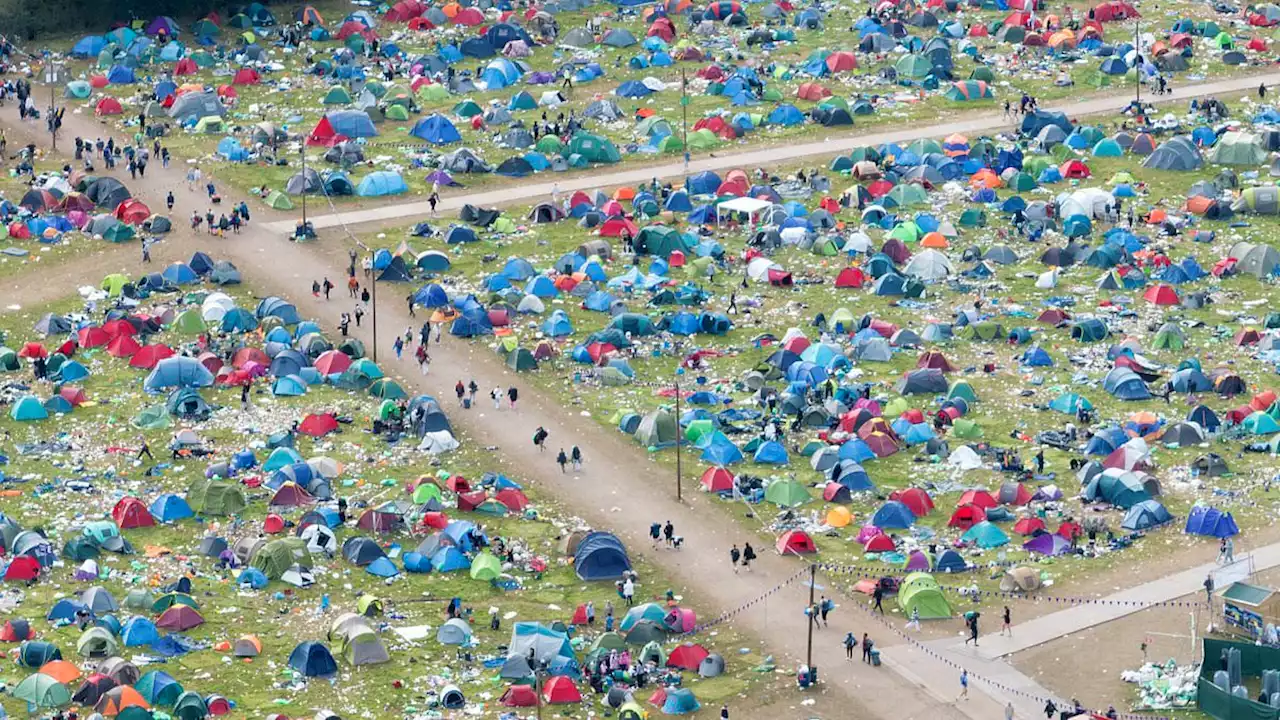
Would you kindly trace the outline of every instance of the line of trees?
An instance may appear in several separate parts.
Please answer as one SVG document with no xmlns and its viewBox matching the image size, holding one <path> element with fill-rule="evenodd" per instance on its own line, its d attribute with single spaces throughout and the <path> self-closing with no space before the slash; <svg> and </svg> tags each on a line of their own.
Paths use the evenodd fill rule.
<svg viewBox="0 0 1280 720">
<path fill-rule="evenodd" d="M 113 22 L 129 22 L 135 19 L 149 20 L 158 15 L 169 15 L 185 25 L 216 10 L 226 17 L 229 10 L 249 3 L 215 0 L 0 0 L 0 32 L 19 44 L 40 41 L 43 37 L 81 32 L 103 33 Z"/>
</svg>

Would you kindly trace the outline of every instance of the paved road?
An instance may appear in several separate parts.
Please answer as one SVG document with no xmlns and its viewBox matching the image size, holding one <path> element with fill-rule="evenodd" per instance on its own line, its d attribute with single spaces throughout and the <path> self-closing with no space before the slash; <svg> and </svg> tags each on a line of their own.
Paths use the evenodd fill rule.
<svg viewBox="0 0 1280 720">
<path fill-rule="evenodd" d="M 975 136 L 1010 128 L 1010 123 L 998 111 L 959 118 L 939 124 L 878 131 L 813 142 L 734 153 L 730 151 L 692 161 L 689 169 L 691 173 L 739 168 L 770 167 L 817 157 L 829 157 L 851 151 L 855 147 L 894 143 L 903 144 L 921 138 L 941 138 L 953 133 Z M 667 179 L 684 177 L 686 173 L 683 161 L 664 165 L 596 174 L 578 173 L 550 180 L 539 179 L 506 188 L 443 196 L 439 209 L 446 217 L 466 204 L 489 207 L 531 203 L 534 199 L 550 197 L 556 183 L 562 193 L 645 183 L 654 177 Z M 431 206 L 424 200 L 361 210 L 314 216 L 312 220 L 317 229 L 359 225 L 403 223 L 409 218 L 428 218 Z M 1151 96 L 1146 99 L 1159 105 L 1179 105 L 1194 97 L 1242 92 L 1257 88 L 1263 82 L 1270 86 L 1280 83 L 1280 72 L 1181 86 L 1165 96 Z M 1128 98 L 1111 95 L 1058 106 L 1050 109 L 1065 112 L 1072 118 L 1102 114 L 1114 114 L 1128 102 Z M 288 234 L 293 231 L 292 220 L 272 225 L 273 232 Z"/>
</svg>

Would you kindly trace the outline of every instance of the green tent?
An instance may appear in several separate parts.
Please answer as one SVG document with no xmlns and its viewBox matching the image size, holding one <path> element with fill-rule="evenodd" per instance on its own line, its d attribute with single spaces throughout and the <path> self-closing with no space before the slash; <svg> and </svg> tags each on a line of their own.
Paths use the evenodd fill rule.
<svg viewBox="0 0 1280 720">
<path fill-rule="evenodd" d="M 991 68 L 984 65 L 980 65 L 971 72 L 969 79 L 989 83 L 993 83 L 995 80 L 995 75 Z"/>
<path fill-rule="evenodd" d="M 178 720 L 200 720 L 209 715 L 206 702 L 198 692 L 188 690 L 178 697 L 172 713 Z"/>
<path fill-rule="evenodd" d="M 247 503 L 243 493 L 238 485 L 227 482 L 199 479 L 189 488 L 187 499 L 190 506 L 198 512 L 208 515 L 230 515 L 238 513 L 246 507 Z"/>
<path fill-rule="evenodd" d="M 785 508 L 798 506 L 812 499 L 807 488 L 798 481 L 791 479 L 780 479 L 773 482 L 767 486 L 765 493 L 765 500 Z"/>
<path fill-rule="evenodd" d="M 920 620 L 945 619 L 952 617 L 953 612 L 936 580 L 928 573 L 916 572 L 908 575 L 903 581 L 898 593 L 898 603 L 905 617 L 909 617 L 918 612 Z"/>
<path fill-rule="evenodd" d="M 525 348 L 517 348 L 508 354 L 505 361 L 508 368 L 518 372 L 537 369 L 537 362 L 530 351 Z"/>
<path fill-rule="evenodd" d="M 322 101 L 324 105 L 336 105 L 349 104 L 352 102 L 352 98 L 345 88 L 339 85 L 335 85 L 327 92 Z"/>
<path fill-rule="evenodd" d="M 948 392 L 947 399 L 954 399 L 959 398 L 971 403 L 976 402 L 978 398 L 971 384 L 964 380 L 960 380 L 953 383 Z"/>
<path fill-rule="evenodd" d="M 717 135 L 708 128 L 701 128 L 689 134 L 688 139 L 688 144 L 691 149 L 698 150 L 708 150 L 719 146 L 721 142 Z"/>
<path fill-rule="evenodd" d="M 661 138 L 656 147 L 659 153 L 670 154 L 678 154 L 684 151 L 684 146 L 682 140 L 675 135 L 668 135 Z"/>
<path fill-rule="evenodd" d="M 449 93 L 447 89 L 441 84 L 427 84 L 419 87 L 416 93 L 419 97 L 425 101 L 432 102 L 440 102 L 448 99 Z"/>
<path fill-rule="evenodd" d="M 709 436 L 715 432 L 715 426 L 713 422 L 710 418 L 703 418 L 694 420 L 687 425 L 685 431 L 685 439 L 696 444 L 704 436 Z"/>
<path fill-rule="evenodd" d="M 372 383 L 369 388 L 369 394 L 376 397 L 388 400 L 398 400 L 408 397 L 407 393 L 395 381 L 388 378 L 379 378 Z"/>
<path fill-rule="evenodd" d="M 362 35 L 357 34 L 349 35 L 344 42 L 344 46 L 357 54 L 363 53 L 366 47 L 366 43 Z"/>
<path fill-rule="evenodd" d="M 1224 31 L 1217 34 L 1214 38 L 1214 42 L 1218 48 L 1224 50 L 1234 48 L 1234 43 L 1230 34 Z"/>
<path fill-rule="evenodd" d="M 1259 137 L 1250 133 L 1230 131 L 1224 133 L 1215 145 L 1209 157 L 1210 162 L 1223 165 L 1258 166 L 1268 157 Z"/>
<path fill-rule="evenodd" d="M 1182 350 L 1185 346 L 1185 339 L 1175 326 L 1173 329 L 1165 328 L 1160 329 L 1153 338 L 1152 345 L 1152 349 L 1163 350 Z"/>
<path fill-rule="evenodd" d="M 380 99 L 386 95 L 388 89 L 382 82 L 375 80 L 366 83 L 365 87 L 375 98 Z"/>
<path fill-rule="evenodd" d="M 463 119 L 469 119 L 477 115 L 481 114 L 482 110 L 478 104 L 471 100 L 464 100 L 453 107 L 453 113 L 457 116 Z"/>
<path fill-rule="evenodd" d="M 893 65 L 899 78 L 905 78 L 913 80 L 921 80 L 930 74 L 932 70 L 932 64 L 924 55 L 913 54 L 903 56 Z"/>
<path fill-rule="evenodd" d="M 21 369 L 21 363 L 15 351 L 9 348 L 4 347 L 0 347 L 0 371 L 9 372 L 17 371 Z"/>
<path fill-rule="evenodd" d="M 409 113 L 403 105 L 394 103 L 387 106 L 384 111 L 384 115 L 387 120 L 398 121 L 405 121 L 409 120 Z"/>
<path fill-rule="evenodd" d="M 539 139 L 535 146 L 537 151 L 547 155 L 557 155 L 561 153 L 564 146 L 561 140 L 556 135 L 546 135 Z"/>
<path fill-rule="evenodd" d="M 115 243 L 122 243 L 132 239 L 136 234 L 133 227 L 124 223 L 116 223 L 105 230 L 102 234 L 103 239 Z"/>
<path fill-rule="evenodd" d="M 162 405 L 158 405 L 149 408 L 145 408 L 135 416 L 131 421 L 133 427 L 144 430 L 155 430 L 166 429 L 171 427 L 172 422 L 166 408 Z"/>
<path fill-rule="evenodd" d="M 294 206 L 289 197 L 284 193 L 278 190 L 272 190 L 264 200 L 265 204 L 274 209 L 279 210 L 291 210 Z"/>
<path fill-rule="evenodd" d="M 567 147 L 567 153 L 576 154 L 581 156 L 590 162 L 603 163 L 615 163 L 620 161 L 620 154 L 612 142 L 601 136 L 579 131 L 570 140 Z"/>
<path fill-rule="evenodd" d="M 480 552 L 472 561 L 470 572 L 472 579 L 487 581 L 491 581 L 497 579 L 501 573 L 501 564 L 497 557 L 487 552 Z"/>
<path fill-rule="evenodd" d="M 1007 184 L 1009 188 L 1016 192 L 1025 192 L 1033 190 L 1038 187 L 1038 183 L 1032 175 L 1027 172 L 1016 172 L 1009 180 Z"/>
<path fill-rule="evenodd" d="M 781 102 L 783 99 L 782 93 L 774 86 L 771 85 L 766 87 L 761 96 L 761 100 L 765 102 Z M 760 126 L 757 122 L 756 127 Z"/>
<path fill-rule="evenodd" d="M 70 704 L 71 700 L 71 694 L 67 687 L 50 676 L 42 673 L 36 673 L 24 678 L 11 692 L 11 696 L 24 701 L 37 708 L 60 707 Z"/>
<path fill-rule="evenodd" d="M 635 439 L 642 445 L 649 447 L 659 447 L 675 443 L 679 432 L 677 420 L 673 413 L 664 409 L 656 409 L 642 418 L 634 434 Z"/>
<path fill-rule="evenodd" d="M 419 505 L 424 504 L 434 499 L 443 501 L 443 495 L 438 485 L 432 482 L 424 481 L 416 485 L 413 491 L 411 498 L 413 503 Z"/>
<path fill-rule="evenodd" d="M 978 341 L 990 341 L 1004 338 L 1004 334 L 1001 326 L 991 321 L 982 321 L 964 326 L 959 332 L 958 335 L 963 338 Z"/>
<path fill-rule="evenodd" d="M 77 651 L 82 657 L 103 658 L 110 657 L 118 654 L 119 644 L 109 630 L 103 627 L 89 627 L 77 641 Z"/>
<path fill-rule="evenodd" d="M 293 565 L 307 558 L 306 543 L 300 538 L 294 537 L 274 540 L 267 543 L 258 549 L 250 560 L 251 567 L 258 569 L 270 579 L 277 580 Z"/>
<path fill-rule="evenodd" d="M 986 212 L 978 208 L 971 207 L 964 210 L 959 219 L 958 224 L 962 227 L 973 228 L 986 227 L 988 220 Z"/>
<path fill-rule="evenodd" d="M 206 51 L 200 50 L 191 54 L 190 57 L 200 69 L 206 69 L 212 67 L 216 64 L 212 55 Z"/>
<path fill-rule="evenodd" d="M 226 132 L 226 126 L 222 118 L 215 116 L 207 116 L 198 120 L 194 128 L 194 132 L 207 134 L 222 133 Z"/>
<path fill-rule="evenodd" d="M 950 434 L 953 437 L 961 439 L 978 439 L 983 437 L 984 433 L 981 427 L 973 420 L 966 418 L 959 418 L 954 423 Z"/>
<path fill-rule="evenodd" d="M 170 328 L 182 334 L 199 334 L 207 331 L 207 326 L 198 309 L 189 309 L 179 314 L 174 320 Z"/>
<path fill-rule="evenodd" d="M 92 94 L 92 88 L 88 82 L 76 80 L 69 82 L 64 90 L 64 97 L 78 99 L 86 99 Z"/>
<path fill-rule="evenodd" d="M 673 252 L 678 250 L 687 255 L 692 251 L 692 246 L 679 231 L 672 227 L 659 225 L 652 225 L 641 229 L 634 241 L 635 247 L 642 253 L 664 258 L 669 256 Z"/>
</svg>

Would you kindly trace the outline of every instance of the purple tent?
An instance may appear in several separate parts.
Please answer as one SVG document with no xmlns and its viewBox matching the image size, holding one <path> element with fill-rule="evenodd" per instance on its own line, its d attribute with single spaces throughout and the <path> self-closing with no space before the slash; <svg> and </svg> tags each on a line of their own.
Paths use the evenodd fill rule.
<svg viewBox="0 0 1280 720">
<path fill-rule="evenodd" d="M 1028 551 L 1048 556 L 1054 556 L 1066 553 L 1071 548 L 1068 540 L 1056 534 L 1045 533 L 1032 538 L 1023 544 L 1023 548 Z"/>
<path fill-rule="evenodd" d="M 1063 492 L 1055 485 L 1047 485 L 1036 489 L 1032 497 L 1032 501 L 1050 501 L 1061 500 L 1063 497 Z"/>
<path fill-rule="evenodd" d="M 863 545 L 872 538 L 882 533 L 875 525 L 867 524 L 862 527 L 855 541 Z"/>
<path fill-rule="evenodd" d="M 534 71 L 526 75 L 525 79 L 528 84 L 535 85 L 547 84 L 553 82 L 555 79 L 555 75 L 551 73 L 543 71 Z"/>
<path fill-rule="evenodd" d="M 908 556 L 904 565 L 904 570 L 910 572 L 920 571 L 927 572 L 932 569 L 932 563 L 930 557 L 922 551 L 918 550 L 914 550 Z"/>
<path fill-rule="evenodd" d="M 438 183 L 443 186 L 448 187 L 462 187 L 462 185 L 456 181 L 446 172 L 442 170 L 436 170 L 426 176 L 425 180 L 429 183 Z"/>
</svg>

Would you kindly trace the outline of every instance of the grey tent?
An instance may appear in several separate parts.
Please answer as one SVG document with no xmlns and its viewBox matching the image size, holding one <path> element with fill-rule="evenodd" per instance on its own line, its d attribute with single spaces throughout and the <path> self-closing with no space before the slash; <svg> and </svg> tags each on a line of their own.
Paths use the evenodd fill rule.
<svg viewBox="0 0 1280 720">
<path fill-rule="evenodd" d="M 221 117 L 225 115 L 226 110 L 219 100 L 215 91 L 210 90 L 206 91 L 185 93 L 176 98 L 168 113 L 170 117 L 175 119 L 182 123 L 194 122 L 205 117 Z"/>
<path fill-rule="evenodd" d="M 67 319 L 61 316 L 52 314 L 45 314 L 34 326 L 35 332 L 44 335 L 63 335 L 71 332 L 71 324 Z"/>
<path fill-rule="evenodd" d="M 896 385 L 897 392 L 902 395 L 925 394 L 932 394 L 946 392 L 948 388 L 948 384 L 941 370 L 930 368 L 909 371 Z"/>
<path fill-rule="evenodd" d="M 323 182 L 318 172 L 311 168 L 306 168 L 305 171 L 301 171 L 292 176 L 287 182 L 285 188 L 287 193 L 291 195 L 312 194 L 320 192 L 323 188 Z"/>
<path fill-rule="evenodd" d="M 634 35 L 628 30 L 621 28 L 614 28 L 604 35 L 602 40 L 602 44 L 607 46 L 619 48 L 628 47 L 635 45 L 637 41 Z"/>
<path fill-rule="evenodd" d="M 698 671 L 700 676 L 704 678 L 712 678 L 717 677 L 723 674 L 725 670 L 725 662 L 722 656 L 716 653 L 712 653 L 705 657 L 699 665 Z"/>
<path fill-rule="evenodd" d="M 1012 265 L 1017 263 L 1018 259 L 1016 254 L 1012 249 L 1007 246 L 1001 245 L 996 245 L 987 250 L 983 255 L 983 259 L 1003 265 Z"/>
<path fill-rule="evenodd" d="M 595 39 L 593 35 L 583 27 L 578 27 L 567 32 L 564 36 L 560 38 L 560 43 L 571 47 L 584 48 L 591 46 L 595 44 Z"/>
<path fill-rule="evenodd" d="M 1154 169 L 1189 171 L 1199 169 L 1203 164 L 1203 158 L 1198 148 L 1189 137 L 1180 135 L 1172 138 L 1159 145 L 1154 152 L 1144 160 L 1143 167 Z"/>
<path fill-rule="evenodd" d="M 1260 165 L 1265 159 L 1267 154 L 1263 147 L 1259 137 L 1251 133 L 1230 131 L 1223 134 L 1214 147 L 1210 155 L 1210 161 L 1216 164 L 1253 166 Z"/>
<path fill-rule="evenodd" d="M 209 277 L 210 281 L 218 285 L 226 285 L 241 284 L 241 272 L 230 261 L 217 261 Z"/>
<path fill-rule="evenodd" d="M 1262 278 L 1272 274 L 1280 263 L 1280 252 L 1268 245 L 1243 242 L 1237 242 L 1229 252 L 1229 256 L 1237 259 L 1236 269 L 1240 272 L 1245 272 L 1253 275 L 1258 278 Z"/>
<path fill-rule="evenodd" d="M 606 122 L 611 122 L 619 119 L 624 116 L 621 110 L 616 103 L 611 100 L 598 100 L 591 103 L 583 113 L 585 117 Z"/>
<path fill-rule="evenodd" d="M 493 166 L 487 163 L 472 151 L 464 147 L 451 152 L 440 158 L 440 168 L 452 173 L 487 173 L 492 172 Z"/>
<path fill-rule="evenodd" d="M 1262 214 L 1271 215 L 1280 214 L 1280 189 L 1273 185 L 1258 186 L 1246 188 L 1232 204 L 1231 208 L 1235 212 L 1249 214 Z"/>
<path fill-rule="evenodd" d="M 281 143 L 287 141 L 287 133 L 273 123 L 264 121 L 260 122 L 253 126 L 250 136 L 254 143 L 260 143 L 266 145 L 272 145 Z"/>
<path fill-rule="evenodd" d="M 351 165 L 363 162 L 365 158 L 362 148 L 356 143 L 349 141 L 344 141 L 335 145 L 326 151 L 323 157 L 325 161 L 336 164 L 343 165 Z"/>
<path fill-rule="evenodd" d="M 657 409 L 643 416 L 634 435 L 635 439 L 644 446 L 657 447 L 675 443 L 680 432 L 674 414 L 664 409 Z"/>
</svg>

